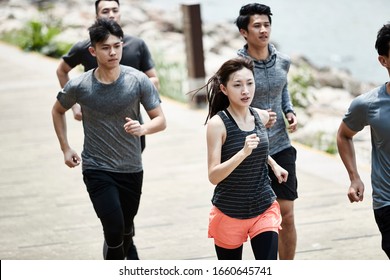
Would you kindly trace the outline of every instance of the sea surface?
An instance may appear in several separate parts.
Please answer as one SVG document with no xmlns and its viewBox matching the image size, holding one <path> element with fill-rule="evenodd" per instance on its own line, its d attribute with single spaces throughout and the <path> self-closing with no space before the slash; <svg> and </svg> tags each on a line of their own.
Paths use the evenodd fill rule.
<svg viewBox="0 0 390 280">
<path fill-rule="evenodd" d="M 269 5 L 273 14 L 272 19 L 272 33 L 271 38 L 278 46 L 279 50 L 290 55 L 298 54 L 306 57 L 315 65 L 320 67 L 327 66 L 349 70 L 354 77 L 362 81 L 380 84 L 390 80 L 385 68 L 380 65 L 377 58 L 377 53 L 374 47 L 377 32 L 386 22 L 390 22 L 390 0 L 265 0 L 258 3 Z M 236 0 L 201 0 L 197 1 L 163 0 L 148 0 L 155 6 L 174 12 L 180 12 L 181 4 L 201 4 L 202 22 L 226 22 L 233 25 L 241 6 L 252 2 Z"/>
</svg>

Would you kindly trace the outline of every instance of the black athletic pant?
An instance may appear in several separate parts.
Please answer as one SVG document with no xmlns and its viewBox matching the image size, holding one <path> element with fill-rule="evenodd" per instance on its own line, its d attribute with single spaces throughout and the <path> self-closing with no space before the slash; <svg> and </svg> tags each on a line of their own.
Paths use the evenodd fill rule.
<svg viewBox="0 0 390 280">
<path fill-rule="evenodd" d="M 140 201 L 143 177 L 143 172 L 133 173 L 119 173 L 95 170 L 85 170 L 83 173 L 83 178 L 96 213 L 100 219 L 103 227 L 105 243 L 104 248 L 104 259 L 123 259 L 126 254 L 132 238 L 133 226 L 133 220 L 138 211 Z"/>
</svg>

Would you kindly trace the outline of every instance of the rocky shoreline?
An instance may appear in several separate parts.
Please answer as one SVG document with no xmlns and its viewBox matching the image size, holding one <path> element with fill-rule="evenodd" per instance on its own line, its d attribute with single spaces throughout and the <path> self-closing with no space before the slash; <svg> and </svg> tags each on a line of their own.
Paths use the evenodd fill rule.
<svg viewBox="0 0 390 280">
<path fill-rule="evenodd" d="M 366 83 L 362 83 L 355 79 L 345 70 L 330 68 L 318 68 L 303 56 L 292 57 L 292 63 L 289 78 L 297 74 L 304 68 L 311 76 L 312 82 L 307 89 L 310 103 L 305 109 L 297 108 L 300 129 L 291 135 L 292 139 L 319 149 L 329 151 L 335 148 L 335 137 L 339 123 L 352 98 L 377 85 Z M 185 64 L 186 60 L 182 19 L 179 6 L 176 13 L 169 13 L 155 7 L 146 1 L 130 0 L 121 0 L 121 22 L 125 33 L 140 37 L 146 41 L 153 55 L 157 52 L 167 61 Z M 27 21 L 32 19 L 47 20 L 48 18 L 61 19 L 63 31 L 55 40 L 73 43 L 88 36 L 87 28 L 94 20 L 94 0 L 45 1 L 33 0 L 28 1 L 18 0 L 7 0 L 3 5 L 0 15 L 0 33 L 11 30 L 22 29 Z M 237 50 L 243 46 L 243 40 L 233 24 L 219 23 L 204 23 L 202 27 L 204 35 L 203 40 L 206 76 L 210 77 L 225 60 L 235 56 Z M 370 150 L 369 137 L 369 130 L 356 139 L 357 148 L 362 156 L 362 161 L 366 163 L 369 159 Z"/>
</svg>

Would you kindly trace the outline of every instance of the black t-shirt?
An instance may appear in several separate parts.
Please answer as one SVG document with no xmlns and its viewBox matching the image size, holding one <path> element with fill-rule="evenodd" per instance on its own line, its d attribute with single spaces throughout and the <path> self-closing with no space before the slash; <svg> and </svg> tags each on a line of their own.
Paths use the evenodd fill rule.
<svg viewBox="0 0 390 280">
<path fill-rule="evenodd" d="M 141 39 L 136 37 L 125 35 L 123 41 L 123 51 L 122 58 L 120 64 L 133 67 L 143 72 L 147 71 L 154 67 L 154 63 L 151 57 L 150 52 L 145 42 Z M 71 67 L 73 68 L 80 64 L 84 65 L 84 72 L 97 67 L 97 62 L 95 57 L 91 55 L 88 49 L 91 45 L 89 38 L 88 40 L 80 41 L 73 45 L 71 49 L 67 54 L 63 56 L 64 61 Z"/>
</svg>

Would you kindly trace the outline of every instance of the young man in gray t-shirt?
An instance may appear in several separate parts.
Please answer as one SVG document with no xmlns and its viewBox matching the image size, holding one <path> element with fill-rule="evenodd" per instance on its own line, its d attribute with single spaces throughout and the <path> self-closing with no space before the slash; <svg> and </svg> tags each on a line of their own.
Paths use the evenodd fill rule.
<svg viewBox="0 0 390 280">
<path fill-rule="evenodd" d="M 62 150 L 64 154 L 65 164 L 72 168 L 79 165 L 81 160 L 77 152 L 72 149 L 68 142 L 66 130 L 65 112 L 78 102 L 82 107 L 84 134 L 84 147 L 81 155 L 83 176 L 89 195 L 97 215 L 101 221 L 104 233 L 104 259 L 124 259 L 131 242 L 131 232 L 134 218 L 138 210 L 141 193 L 143 173 L 140 136 L 154 133 L 164 130 L 166 126 L 166 119 L 160 106 L 161 102 L 156 88 L 145 74 L 133 68 L 119 64 L 122 55 L 123 41 L 123 32 L 121 28 L 115 21 L 104 19 L 99 19 L 89 29 L 91 42 L 90 53 L 97 58 L 98 67 L 86 72 L 80 76 L 69 81 L 58 95 L 52 111 L 54 127 Z M 143 124 L 139 123 L 141 103 L 151 120 Z"/>
<path fill-rule="evenodd" d="M 120 64 L 133 67 L 145 73 L 157 88 L 159 90 L 159 81 L 153 60 L 148 47 L 142 39 L 125 34 L 122 39 L 123 43 L 123 49 Z M 91 44 L 90 39 L 80 41 L 73 45 L 69 52 L 63 56 L 56 71 L 57 76 L 62 89 L 69 80 L 69 72 L 78 65 L 82 65 L 85 72 L 97 67 L 97 63 L 96 58 L 88 51 Z M 95 8 L 96 18 L 107 18 L 115 21 L 120 24 L 121 22 L 121 8 L 119 0 L 95 0 Z M 127 255 L 127 259 L 139 259 L 134 242 L 130 247 Z M 72 108 L 74 118 L 79 121 L 82 119 L 81 108 L 79 104 L 75 104 Z M 146 145 L 146 139 L 144 135 L 140 137 L 142 151 L 144 150 Z M 133 226 L 133 235 L 135 234 L 135 230 Z M 143 123 L 142 118 L 138 120 Z"/>
<path fill-rule="evenodd" d="M 295 132 L 298 127 L 298 121 L 291 102 L 288 87 L 288 73 L 291 62 L 288 56 L 278 51 L 270 41 L 272 29 L 272 12 L 269 6 L 257 3 L 243 5 L 235 22 L 246 43 L 237 53 L 240 56 L 253 60 L 255 81 L 256 85 L 255 93 L 251 106 L 269 111 L 271 121 L 267 124 L 269 143 L 269 154 L 279 165 L 288 171 L 288 177 L 287 182 L 280 183 L 269 167 L 269 176 L 281 210 L 282 221 L 278 244 L 278 256 L 280 260 L 294 260 L 297 243 L 297 233 L 295 223 L 294 205 L 298 195 L 298 182 L 296 174 L 296 165 L 297 151 L 292 145 L 288 132 Z M 285 119 L 289 122 L 286 125 Z"/>
<path fill-rule="evenodd" d="M 337 138 L 337 143 L 340 156 L 348 172 L 350 180 L 350 186 L 348 192 L 348 197 L 351 203 L 362 201 L 365 188 L 357 169 L 356 159 L 353 141 L 353 137 L 366 126 L 369 125 L 371 132 L 372 154 L 372 161 L 371 180 L 373 199 L 373 206 L 375 219 L 382 236 L 382 248 L 390 260 L 390 150 L 390 82 L 388 82 L 370 91 L 355 98 L 352 102 L 339 127 Z M 390 77 L 390 22 L 379 29 L 375 46 L 378 52 L 378 59 L 381 65 L 386 68 Z"/>
</svg>

